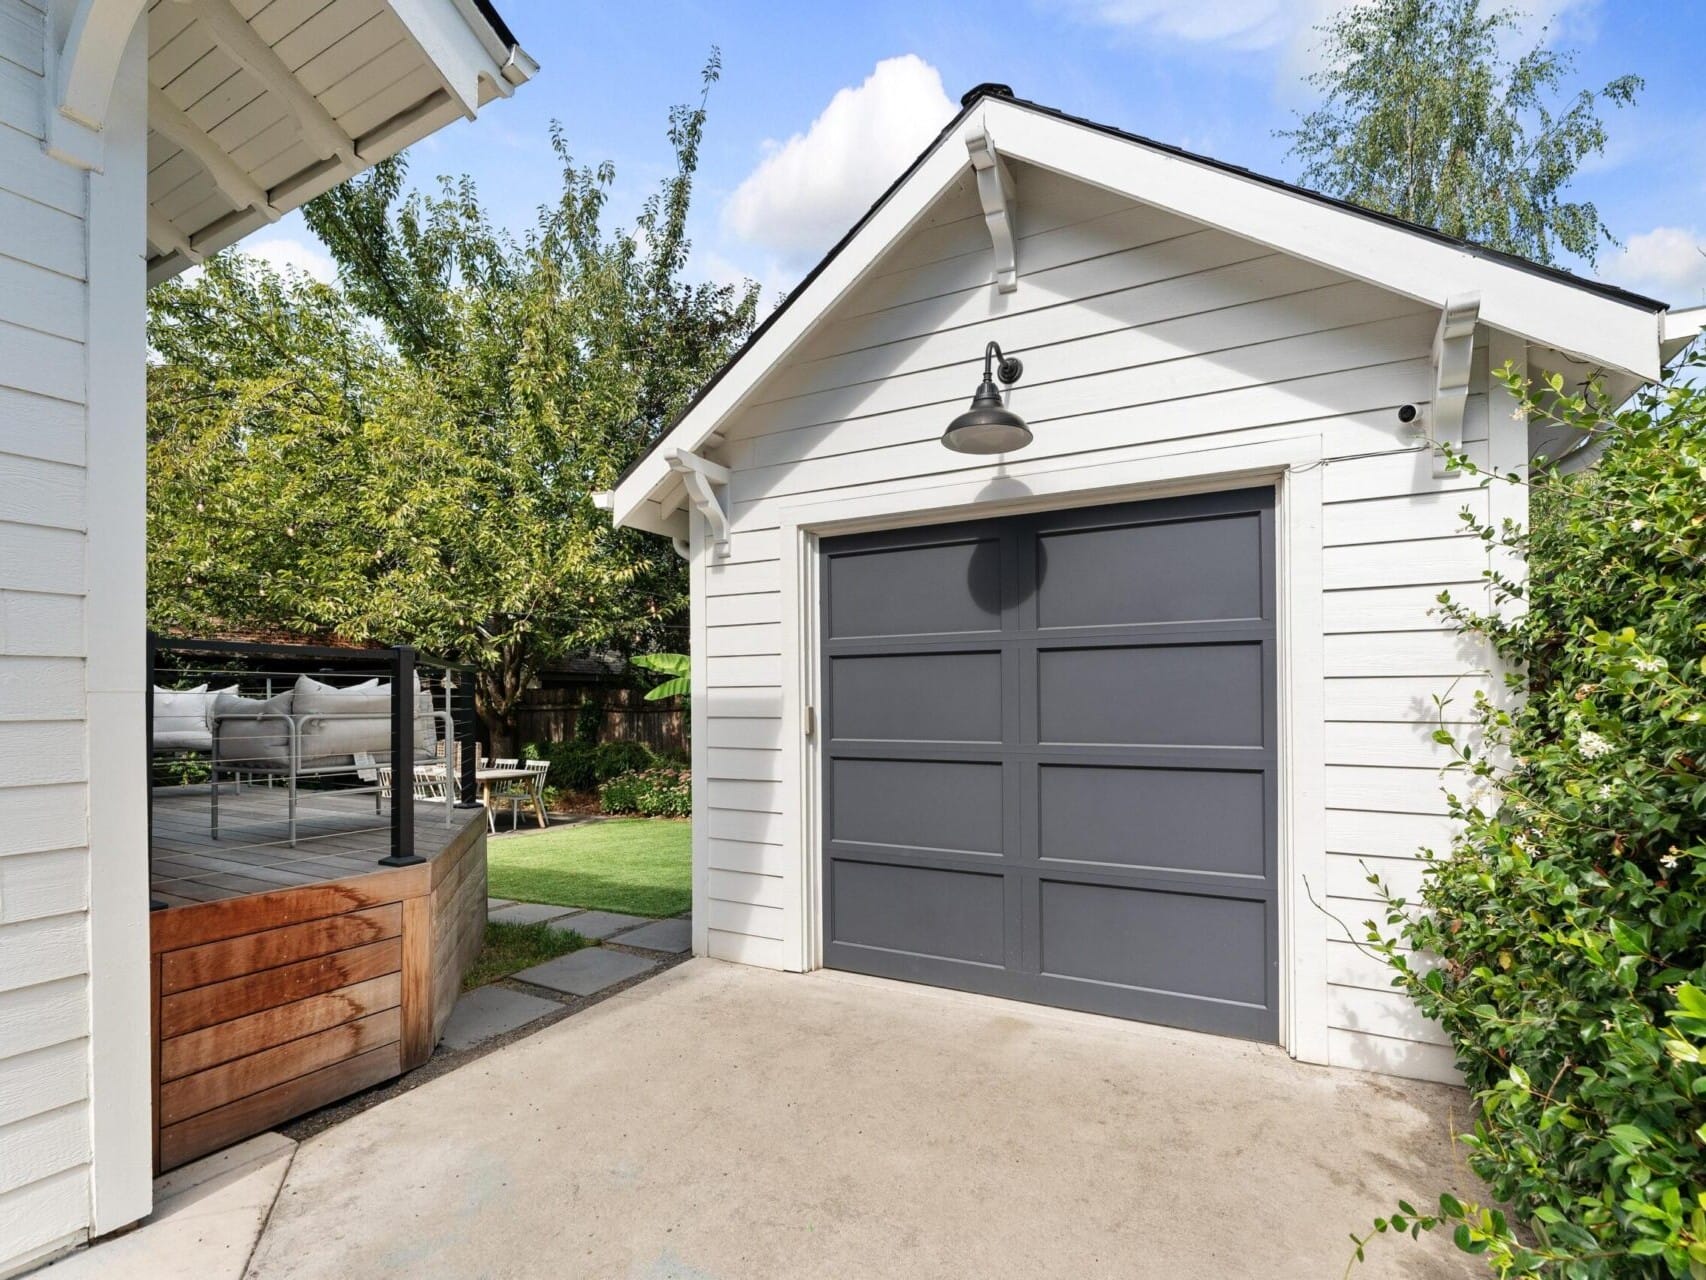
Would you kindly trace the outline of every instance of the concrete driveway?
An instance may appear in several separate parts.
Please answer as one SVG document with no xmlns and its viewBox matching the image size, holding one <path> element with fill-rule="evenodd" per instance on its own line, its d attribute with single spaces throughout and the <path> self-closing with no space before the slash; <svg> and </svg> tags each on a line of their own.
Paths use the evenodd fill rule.
<svg viewBox="0 0 1706 1280">
<path fill-rule="evenodd" d="M 1299 1065 L 1270 1048 L 844 975 L 785 975 L 698 959 L 308 1139 L 298 1150 L 249 1267 L 259 1280 L 362 1277 L 976 1277 L 1338 1277 L 1350 1256 L 1348 1237 L 1403 1196 L 1422 1203 L 1472 1186 L 1449 1137 L 1467 1102 L 1456 1090 Z M 1381 1240 L 1358 1277 L 1455 1277 L 1482 1274 L 1446 1243 Z"/>
</svg>

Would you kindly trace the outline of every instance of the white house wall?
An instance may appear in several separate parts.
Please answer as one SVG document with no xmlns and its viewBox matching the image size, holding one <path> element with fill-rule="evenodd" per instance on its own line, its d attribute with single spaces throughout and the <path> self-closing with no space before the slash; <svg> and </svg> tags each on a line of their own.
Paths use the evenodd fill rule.
<svg viewBox="0 0 1706 1280">
<path fill-rule="evenodd" d="M 729 421 L 725 444 L 706 453 L 730 468 L 731 554 L 716 562 L 695 546 L 695 653 L 704 657 L 696 692 L 696 915 L 699 950 L 716 957 L 796 970 L 815 964 L 807 882 L 803 726 L 782 721 L 790 647 L 806 640 L 784 634 L 783 510 L 876 486 L 916 488 L 918 509 L 937 508 L 943 485 L 995 472 L 988 462 L 944 450 L 939 433 L 969 397 L 985 341 L 1023 354 L 1027 372 L 1010 399 L 1036 432 L 1022 459 L 1082 467 L 1099 453 L 1145 445 L 1204 453 L 1317 431 L 1323 443 L 1320 656 L 1326 680 L 1324 832 L 1327 883 L 1309 887 L 1325 910 L 1309 916 L 1329 942 L 1324 1046 L 1330 1062 L 1449 1080 L 1453 1072 L 1444 1040 L 1328 917 L 1337 915 L 1355 932 L 1374 914 L 1364 864 L 1407 892 L 1418 882 L 1417 849 L 1450 841 L 1430 699 L 1449 690 L 1457 716 L 1489 682 L 1486 655 L 1428 614 L 1442 587 L 1462 599 L 1483 600 L 1486 552 L 1463 528 L 1458 512 L 1512 514 L 1509 497 L 1491 498 L 1468 477 L 1433 478 L 1433 460 L 1395 416 L 1398 405 L 1429 401 L 1436 311 L 1321 268 L 1029 166 L 1017 165 L 1020 286 L 1004 295 L 990 285 L 991 247 L 969 174 L 759 386 Z M 1468 453 L 1484 462 L 1489 442 L 1485 332 L 1464 425 Z M 1522 434 L 1501 410 L 1497 429 Z"/>
<path fill-rule="evenodd" d="M 113 155 L 104 173 L 90 174 L 44 154 L 44 10 L 29 0 L 0 0 L 0 665 L 0 1274 L 147 1212 L 149 1190 L 145 830 L 137 818 L 144 797 L 141 682 L 142 571 L 143 34 L 132 40 L 114 96 Z M 89 780 L 105 771 L 108 793 L 92 815 Z"/>
<path fill-rule="evenodd" d="M 0 225 L 7 229 L 0 241 L 0 1271 L 86 1231 L 90 1209 L 88 837 L 84 658 L 86 391 L 86 175 L 42 153 L 44 13 L 23 0 L 0 0 Z"/>
</svg>

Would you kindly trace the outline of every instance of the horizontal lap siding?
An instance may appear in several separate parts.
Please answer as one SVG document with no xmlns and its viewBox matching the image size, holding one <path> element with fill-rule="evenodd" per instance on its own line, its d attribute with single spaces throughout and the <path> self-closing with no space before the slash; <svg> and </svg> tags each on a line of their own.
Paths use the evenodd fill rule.
<svg viewBox="0 0 1706 1280">
<path fill-rule="evenodd" d="M 1366 874 L 1377 871 L 1396 893 L 1415 896 L 1421 848 L 1448 849 L 1451 833 L 1440 772 L 1450 755 L 1432 736 L 1439 723 L 1462 725 L 1476 692 L 1494 688 L 1485 651 L 1455 635 L 1436 612 L 1438 595 L 1484 605 L 1486 553 L 1462 518 L 1489 519 L 1489 496 L 1472 476 L 1437 477 L 1420 437 L 1397 422 L 1396 407 L 1429 400 L 1435 312 L 1332 273 L 1022 166 L 1019 175 L 1021 284 L 1011 295 L 990 289 L 988 237 L 969 192 L 953 195 L 758 386 L 711 455 L 731 468 L 731 554 L 705 570 L 697 639 L 705 658 L 704 888 L 712 954 L 759 963 L 797 963 L 800 861 L 799 777 L 784 776 L 783 653 L 780 511 L 785 504 L 821 502 L 872 484 L 927 491 L 985 465 L 941 449 L 940 430 L 967 398 L 985 340 L 1022 352 L 1027 369 L 1011 400 L 1037 432 L 1025 460 L 1082 458 L 1143 444 L 1215 449 L 1319 431 L 1327 458 L 1322 475 L 1327 868 L 1324 905 L 1358 937 L 1376 907 Z M 1338 1063 L 1448 1077 L 1451 1063 L 1441 1037 L 1369 971 L 1350 941 L 1329 948 L 1331 1054 Z M 1487 351 L 1477 349 L 1463 447 L 1479 463 L 1488 460 Z"/>
<path fill-rule="evenodd" d="M 0 863 L 0 1269 L 86 1231 L 89 1222 L 88 857 L 84 673 L 85 243 L 86 180 L 76 169 L 49 159 L 42 151 L 42 11 L 19 0 L 0 0 L 0 647 Z"/>
</svg>

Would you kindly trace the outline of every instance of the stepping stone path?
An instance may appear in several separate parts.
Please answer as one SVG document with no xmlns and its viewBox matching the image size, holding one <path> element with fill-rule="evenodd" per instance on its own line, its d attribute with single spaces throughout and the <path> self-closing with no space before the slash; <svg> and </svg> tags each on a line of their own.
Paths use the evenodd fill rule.
<svg viewBox="0 0 1706 1280">
<path fill-rule="evenodd" d="M 458 1000 L 445 1026 L 440 1044 L 451 1050 L 465 1049 L 523 1026 L 561 1008 L 559 1002 L 489 984 L 464 994 Z"/>
<path fill-rule="evenodd" d="M 562 956 L 512 975 L 517 980 L 578 996 L 590 996 L 618 983 L 656 967 L 657 961 L 626 953 L 598 947 L 588 948 Z"/>
<path fill-rule="evenodd" d="M 510 978 L 561 995 L 562 1000 L 492 984 L 461 995 L 439 1041 L 445 1050 L 461 1051 L 514 1031 L 563 1008 L 563 1002 L 572 997 L 588 997 L 660 966 L 664 955 L 679 955 L 691 950 L 691 920 L 687 917 L 661 919 L 488 897 L 488 919 L 507 923 L 545 923 L 552 928 L 575 932 L 594 943 L 610 941 L 621 947 L 660 953 L 651 957 L 591 946 L 511 975 Z"/>
<path fill-rule="evenodd" d="M 488 911 L 488 918 L 493 921 L 522 924 L 538 923 L 550 921 L 571 914 L 571 909 L 553 905 L 526 903 L 514 903 Z"/>
<path fill-rule="evenodd" d="M 692 931 L 691 920 L 686 918 L 653 920 L 643 926 L 624 933 L 617 939 L 623 946 L 677 954 L 685 953 L 692 948 Z"/>
<path fill-rule="evenodd" d="M 552 929 L 572 931 L 590 940 L 599 941 L 609 939 L 625 943 L 626 939 L 616 935 L 650 923 L 649 918 L 601 911 L 580 911 L 570 915 L 564 915 L 550 921 Z"/>
</svg>

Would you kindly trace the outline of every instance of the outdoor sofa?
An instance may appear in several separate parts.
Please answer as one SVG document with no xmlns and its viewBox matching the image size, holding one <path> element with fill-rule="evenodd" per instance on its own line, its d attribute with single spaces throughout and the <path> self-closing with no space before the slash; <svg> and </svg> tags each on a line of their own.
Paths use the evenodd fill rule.
<svg viewBox="0 0 1706 1280">
<path fill-rule="evenodd" d="M 302 674 L 291 687 L 264 699 L 243 696 L 236 688 L 176 690 L 155 689 L 153 747 L 155 753 L 206 753 L 210 771 L 210 833 L 218 839 L 220 783 L 258 776 L 283 781 L 288 789 L 289 844 L 296 846 L 299 783 L 305 779 L 355 775 L 375 794 L 376 811 L 384 788 L 377 767 L 391 763 L 391 685 L 376 678 L 355 685 L 334 686 Z M 454 795 L 454 729 L 450 711 L 435 709 L 431 691 L 423 689 L 415 682 L 414 757 L 417 773 L 424 766 L 443 768 L 447 824 Z"/>
</svg>

